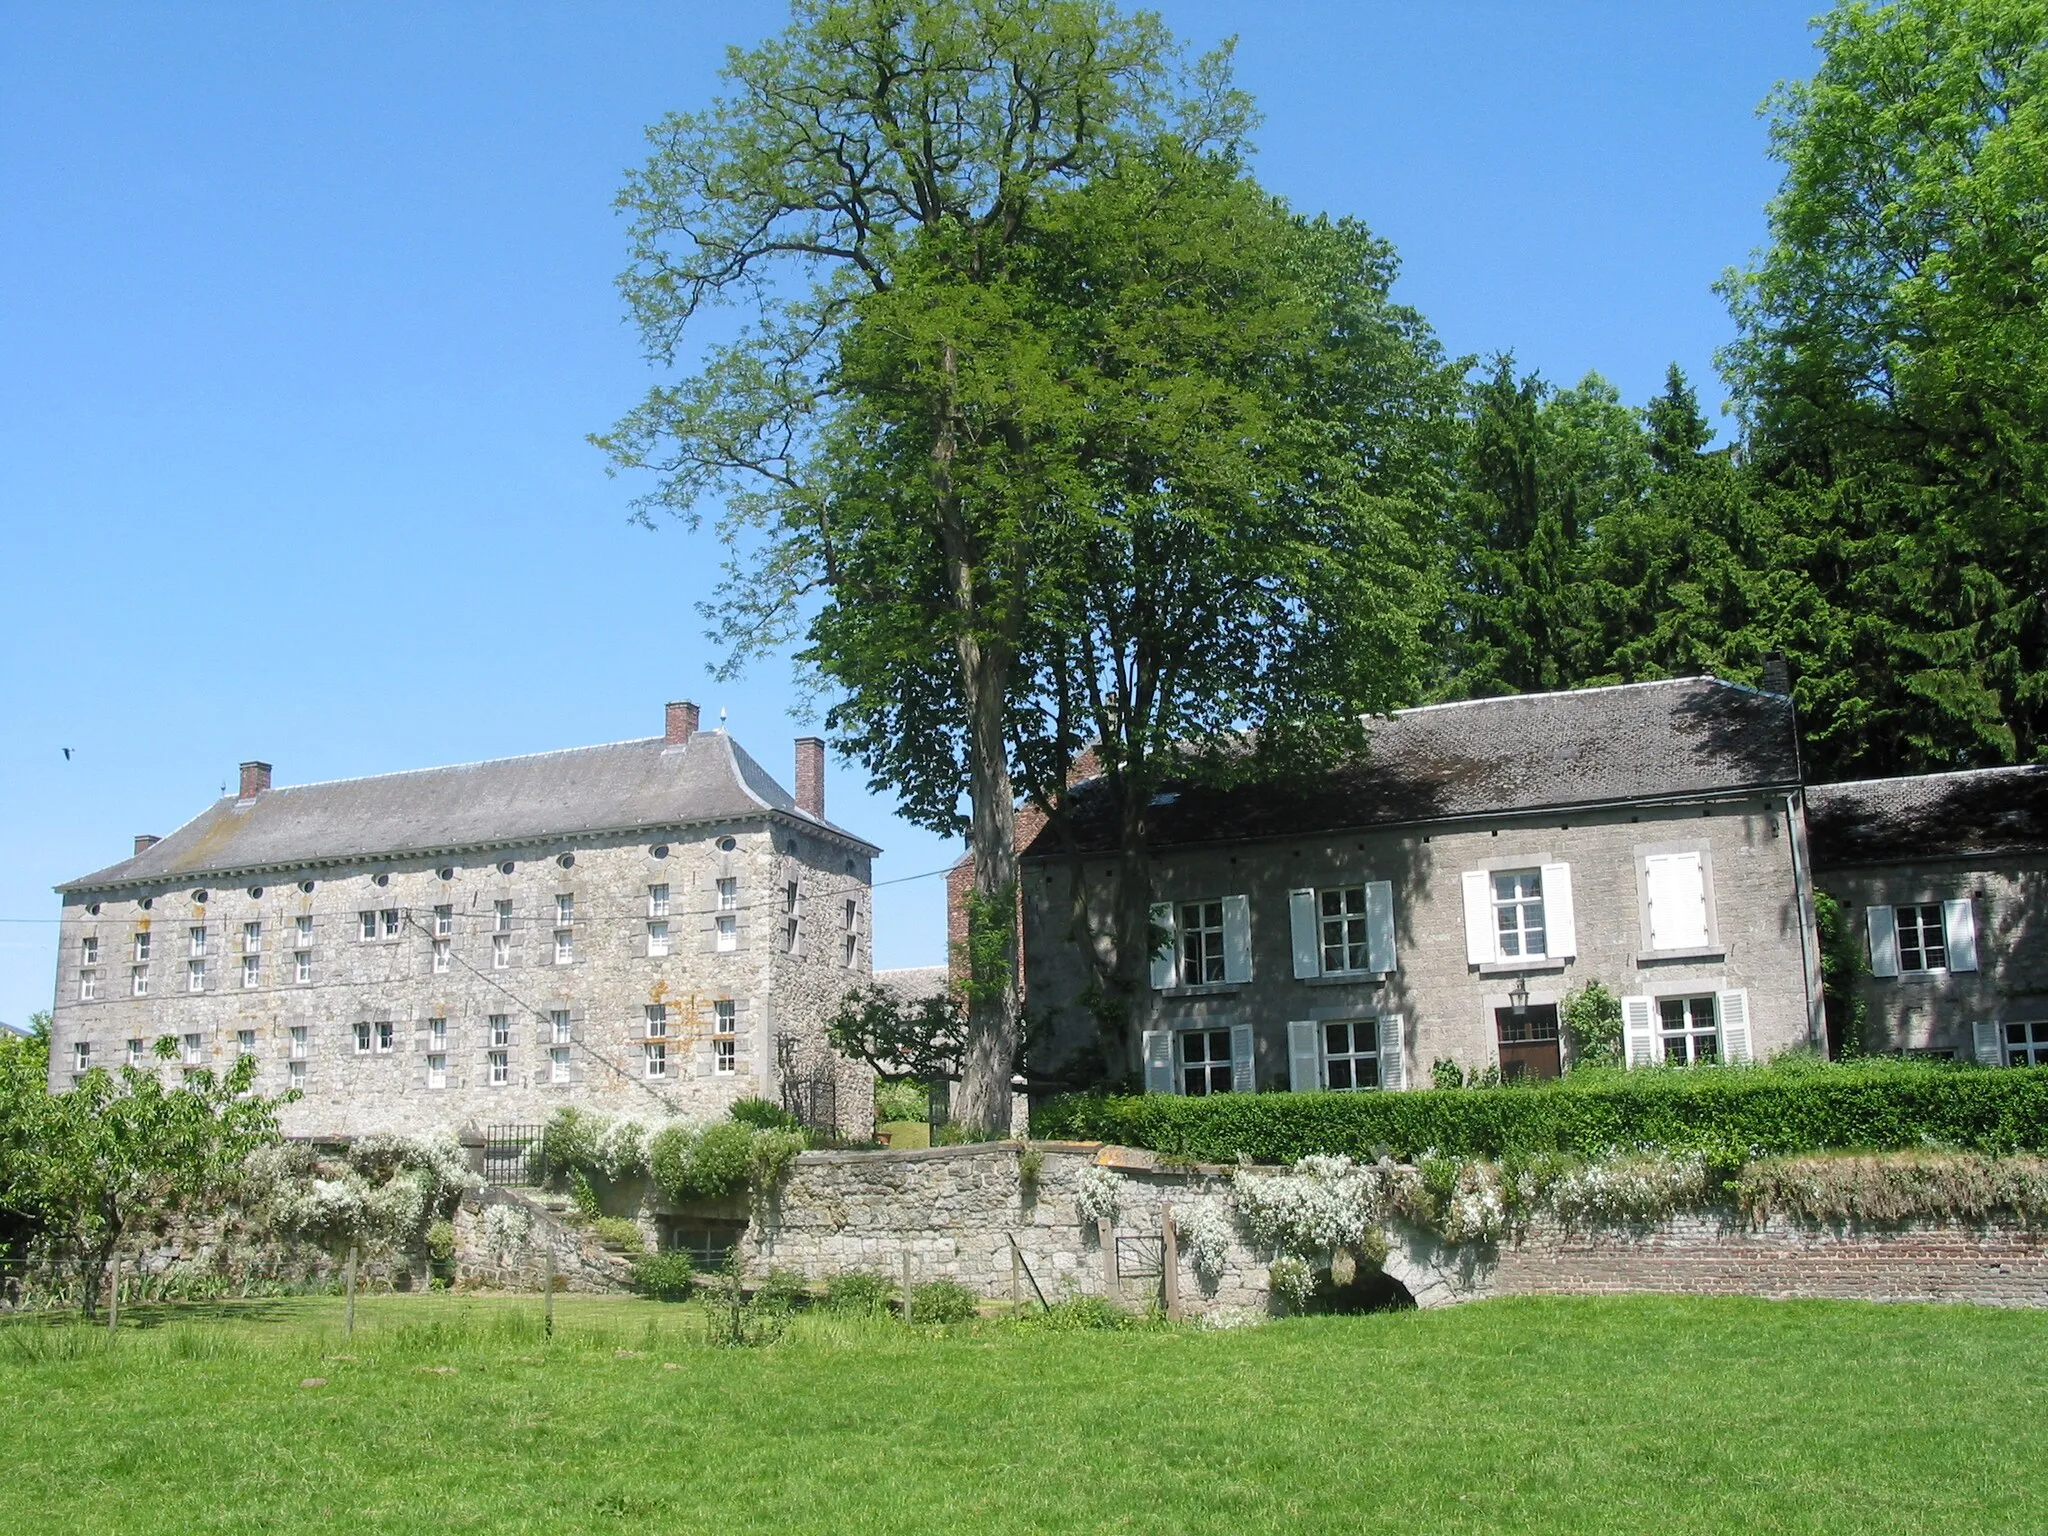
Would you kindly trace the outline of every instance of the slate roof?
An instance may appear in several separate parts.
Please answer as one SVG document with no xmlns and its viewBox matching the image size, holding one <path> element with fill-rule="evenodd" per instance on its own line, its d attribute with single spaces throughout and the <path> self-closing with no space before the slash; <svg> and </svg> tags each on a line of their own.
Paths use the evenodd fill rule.
<svg viewBox="0 0 2048 1536">
<path fill-rule="evenodd" d="M 684 745 L 672 746 L 659 737 L 452 766 L 270 789 L 243 803 L 230 794 L 139 855 L 57 887 L 62 891 L 379 857 L 412 856 L 779 814 L 789 820 L 817 825 L 872 851 L 875 846 L 798 808 L 793 798 L 725 732 L 700 730 Z"/>
<path fill-rule="evenodd" d="M 873 982 L 900 1004 L 913 1004 L 948 991 L 950 983 L 949 968 L 943 965 L 876 970 L 873 974 Z"/>
<path fill-rule="evenodd" d="M 1407 710 L 1372 725 L 1367 757 L 1307 784 L 1252 784 L 1224 790 L 1183 786 L 1156 808 L 1155 846 L 1290 836 L 1442 820 L 1796 787 L 1799 777 L 1795 718 L 1790 698 L 1708 677 L 1466 701 Z M 1114 847 L 1114 805 L 1105 780 L 1076 787 L 1077 830 L 1086 851 Z M 1036 839 L 1026 854 L 1051 855 L 1057 842 L 1049 832 Z"/>
<path fill-rule="evenodd" d="M 1809 841 L 1814 868 L 1912 862 L 1920 859 L 2048 850 L 2048 767 L 2024 766 L 1811 786 L 1806 797 Z"/>
</svg>

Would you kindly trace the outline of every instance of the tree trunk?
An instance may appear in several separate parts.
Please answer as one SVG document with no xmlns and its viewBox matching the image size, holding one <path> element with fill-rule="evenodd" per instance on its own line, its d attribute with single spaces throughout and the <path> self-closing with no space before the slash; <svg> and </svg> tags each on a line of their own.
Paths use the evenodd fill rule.
<svg viewBox="0 0 2048 1536">
<path fill-rule="evenodd" d="M 1119 809 L 1119 844 L 1114 899 L 1114 921 L 1116 957 L 1115 986 L 1127 1002 L 1123 1065 L 1130 1071 L 1143 1072 L 1136 1048 L 1138 1004 L 1150 986 L 1152 888 L 1146 806 L 1132 802 L 1142 798 L 1127 776 L 1123 783 L 1123 803 Z"/>
<path fill-rule="evenodd" d="M 1015 808 L 1004 729 L 1005 685 L 1001 666 L 969 636 L 959 645 L 970 723 L 970 796 L 974 862 L 973 907 L 970 911 L 968 1017 L 958 1120 L 985 1133 L 1007 1131 L 1010 1121 L 1011 1085 L 1019 1045 L 1020 1025 L 1017 926 L 1018 893 Z"/>
</svg>

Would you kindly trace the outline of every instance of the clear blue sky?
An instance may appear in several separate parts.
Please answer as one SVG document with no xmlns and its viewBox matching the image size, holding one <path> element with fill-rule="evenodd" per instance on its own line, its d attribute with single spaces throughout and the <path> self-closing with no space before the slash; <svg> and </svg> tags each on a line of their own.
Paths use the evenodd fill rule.
<svg viewBox="0 0 2048 1536">
<path fill-rule="evenodd" d="M 272 760 L 283 784 L 654 734 L 664 699 L 695 696 L 786 782 L 795 732 L 787 672 L 763 667 L 739 688 L 713 684 L 696 603 L 709 587 L 715 551 L 681 532 L 628 526 L 629 484 L 608 479 L 583 434 L 607 426 L 651 381 L 610 286 L 624 247 L 610 200 L 651 119 L 707 99 L 724 49 L 780 27 L 777 4 L 0 5 L 0 742 L 0 918 L 0 962 L 0 1020 L 20 1021 L 53 996 L 55 883 L 115 861 L 138 831 L 167 832 L 210 802 L 245 757 Z M 1167 3 L 1168 22 L 1201 45 L 1237 32 L 1241 75 L 1265 110 L 1259 172 L 1301 208 L 1357 215 L 1395 243 L 1406 264 L 1400 290 L 1460 353 L 1507 349 L 1560 382 L 1598 369 L 1640 403 L 1677 359 L 1718 403 L 1709 362 L 1728 325 L 1709 283 L 1759 243 L 1775 176 L 1754 107 L 1776 80 L 1812 70 L 1807 3 Z M 833 766 L 831 813 L 886 846 L 881 880 L 934 870 L 953 855 Z M 877 892 L 879 965 L 943 959 L 942 882 L 924 878 Z"/>
</svg>

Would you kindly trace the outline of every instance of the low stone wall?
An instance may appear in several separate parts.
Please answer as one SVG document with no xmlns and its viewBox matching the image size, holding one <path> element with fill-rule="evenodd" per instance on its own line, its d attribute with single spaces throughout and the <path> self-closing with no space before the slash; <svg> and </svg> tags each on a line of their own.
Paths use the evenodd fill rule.
<svg viewBox="0 0 2048 1536">
<path fill-rule="evenodd" d="M 552 1207 L 520 1191 L 489 1187 L 464 1193 L 451 1220 L 455 1238 L 454 1264 L 456 1283 L 516 1290 L 540 1290 L 546 1283 L 548 1251 L 553 1250 L 557 1289 L 581 1292 L 607 1292 L 625 1288 L 631 1281 L 631 1261 L 603 1247 L 587 1229 L 568 1223 Z M 512 1222 L 494 1232 L 491 1211 L 506 1211 Z M 502 1244 L 498 1238 L 516 1233 L 517 1241 Z"/>
<path fill-rule="evenodd" d="M 1023 1177 L 1024 1144 L 1007 1142 L 893 1152 L 802 1153 L 774 1199 L 756 1214 L 741 1250 L 750 1266 L 791 1268 L 818 1282 L 847 1271 L 870 1271 L 899 1282 L 907 1253 L 914 1285 L 944 1278 L 986 1297 L 1009 1298 L 1019 1280 L 1025 1299 L 1103 1296 L 1138 1310 L 1162 1298 L 1163 1217 L 1169 1207 L 1184 1230 L 1207 1204 L 1227 1214 L 1228 1180 L 1221 1169 L 1163 1168 L 1148 1156 L 1083 1144 L 1032 1144 L 1037 1176 Z M 1178 1299 L 1186 1314 L 1220 1316 L 1243 1310 L 1266 1312 L 1267 1279 L 1263 1261 L 1233 1234 L 1214 1273 L 1204 1273 L 1185 1236 L 1178 1245 Z M 1102 1219 L 1084 1214 L 1082 1184 L 1086 1171 L 1099 1166 L 1109 1174 L 1116 1204 L 1105 1249 Z M 1027 1273 L 1012 1274 L 1012 1242 Z"/>
</svg>

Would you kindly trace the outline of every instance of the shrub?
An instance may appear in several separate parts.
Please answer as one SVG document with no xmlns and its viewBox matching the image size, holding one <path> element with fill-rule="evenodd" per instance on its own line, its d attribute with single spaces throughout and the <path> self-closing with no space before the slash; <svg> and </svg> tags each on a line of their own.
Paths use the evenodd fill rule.
<svg viewBox="0 0 2048 1536">
<path fill-rule="evenodd" d="M 1843 1221 L 1893 1223 L 1921 1219 L 1979 1221 L 2001 1214 L 2032 1223 L 2048 1219 L 2048 1159 L 1925 1152 L 1876 1157 L 1828 1156 L 1765 1160 L 1744 1169 L 1734 1182 L 1737 1202 L 1753 1221 L 1780 1214 L 1811 1222 Z"/>
<path fill-rule="evenodd" d="M 846 1271 L 831 1277 L 827 1284 L 825 1304 L 831 1311 L 855 1314 L 878 1315 L 887 1311 L 893 1303 L 894 1289 L 886 1279 L 879 1275 L 862 1271 Z"/>
<path fill-rule="evenodd" d="M 1935 1144 L 1992 1152 L 2048 1148 L 2048 1068 L 1985 1069 L 1942 1063 L 1868 1059 L 1848 1064 L 1789 1062 L 1767 1066 L 1624 1071 L 1587 1069 L 1544 1084 L 1507 1086 L 1482 1093 L 1459 1091 L 1221 1095 L 1211 1097 L 1068 1095 L 1043 1106 L 1034 1125 L 1035 1136 L 1115 1142 L 1213 1162 L 1289 1162 L 1314 1154 L 1414 1159 L 1430 1149 L 1457 1157 L 1524 1157 L 1559 1151 L 1587 1158 L 1653 1147 L 1732 1165 L 1757 1157 L 1831 1149 L 1903 1149 Z"/>
<path fill-rule="evenodd" d="M 947 1325 L 972 1321 L 978 1314 L 978 1298 L 970 1289 L 951 1281 L 939 1280 L 915 1286 L 911 1294 L 912 1302 L 911 1315 L 915 1322 Z"/>
<path fill-rule="evenodd" d="M 617 1183 L 647 1170 L 647 1126 L 636 1120 L 564 1105 L 552 1114 L 543 1128 L 538 1155 L 538 1178 L 558 1187 L 579 1174 Z"/>
<path fill-rule="evenodd" d="M 1029 1326 L 1042 1328 L 1055 1332 L 1072 1332 L 1098 1330 L 1121 1330 L 1132 1326 L 1134 1320 L 1100 1296 L 1075 1296 L 1050 1304 L 1040 1313 L 1027 1315 L 1020 1321 Z"/>
<path fill-rule="evenodd" d="M 428 1227 L 425 1239 L 428 1254 L 435 1262 L 445 1264 L 453 1258 L 455 1249 L 455 1232 L 451 1222 L 445 1219 L 435 1221 Z"/>
<path fill-rule="evenodd" d="M 773 1267 L 755 1293 L 753 1305 L 788 1313 L 808 1304 L 810 1294 L 807 1280 L 799 1270 Z"/>
<path fill-rule="evenodd" d="M 874 1096 L 875 1118 L 878 1123 L 909 1121 L 926 1121 L 928 1114 L 928 1088 L 923 1081 L 881 1081 L 876 1084 Z"/>
<path fill-rule="evenodd" d="M 765 1129 L 754 1131 L 747 1143 L 747 1178 L 756 1193 L 765 1193 L 780 1184 L 797 1155 L 806 1149 L 807 1143 L 803 1133 L 792 1130 Z"/>
<path fill-rule="evenodd" d="M 599 1217 L 593 1224 L 595 1233 L 601 1243 L 607 1246 L 635 1252 L 645 1250 L 644 1234 L 637 1223 L 629 1218 L 611 1217 Z"/>
<path fill-rule="evenodd" d="M 795 1116 L 769 1100 L 757 1097 L 739 1099 L 730 1107 L 729 1116 L 735 1122 L 755 1129 L 794 1132 L 801 1131 L 801 1124 Z"/>
<path fill-rule="evenodd" d="M 1602 1065 L 1615 1066 L 1622 1062 L 1623 1023 L 1620 998 L 1602 983 L 1595 979 L 1568 993 L 1561 1008 L 1561 1021 L 1569 1042 L 1573 1070 Z"/>
<path fill-rule="evenodd" d="M 694 1291 L 694 1265 L 689 1254 L 680 1250 L 667 1250 L 654 1253 L 642 1253 L 634 1259 L 632 1267 L 634 1286 L 640 1291 L 659 1300 L 674 1301 L 687 1299 Z"/>
</svg>

